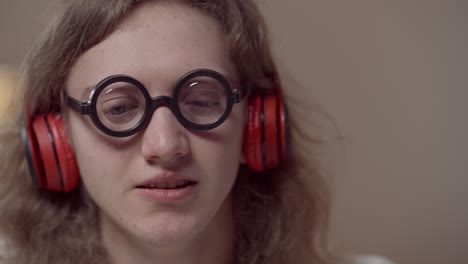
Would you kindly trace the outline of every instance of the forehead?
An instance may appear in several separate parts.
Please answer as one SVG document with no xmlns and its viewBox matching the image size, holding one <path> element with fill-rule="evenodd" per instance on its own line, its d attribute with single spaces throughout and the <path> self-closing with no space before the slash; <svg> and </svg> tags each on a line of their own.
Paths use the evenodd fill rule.
<svg viewBox="0 0 468 264">
<path fill-rule="evenodd" d="M 169 87 L 174 81 L 187 72 L 197 68 L 209 68 L 236 79 L 236 72 L 230 59 L 223 34 L 217 21 L 195 9 L 179 4 L 150 2 L 139 7 L 120 24 L 115 32 L 111 34 L 103 41 L 86 52 L 80 57 L 72 68 L 67 79 L 66 86 L 69 94 L 78 97 L 83 90 L 94 85 L 105 77 L 115 74 L 125 74 L 133 76 L 149 87 Z"/>
</svg>

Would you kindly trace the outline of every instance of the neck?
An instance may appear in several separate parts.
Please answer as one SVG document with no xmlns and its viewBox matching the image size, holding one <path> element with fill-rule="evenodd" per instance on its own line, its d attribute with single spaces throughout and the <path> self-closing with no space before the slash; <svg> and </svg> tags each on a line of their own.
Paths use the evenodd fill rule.
<svg viewBox="0 0 468 264">
<path fill-rule="evenodd" d="M 161 247 L 138 239 L 122 232 L 115 232 L 115 229 L 101 223 L 101 231 L 103 243 L 106 249 L 112 264 L 131 264 L 135 263 L 144 264 L 177 264 L 228 264 L 232 263 L 234 254 L 233 249 L 233 233 L 232 210 L 229 197 L 223 204 L 206 229 L 189 241 L 184 241 L 179 244 Z"/>
</svg>

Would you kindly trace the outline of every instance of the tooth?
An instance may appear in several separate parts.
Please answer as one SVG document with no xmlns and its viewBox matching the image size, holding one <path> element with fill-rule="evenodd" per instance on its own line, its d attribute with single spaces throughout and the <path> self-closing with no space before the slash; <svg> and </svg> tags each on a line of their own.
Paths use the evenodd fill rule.
<svg viewBox="0 0 468 264">
<path fill-rule="evenodd" d="M 167 183 L 166 183 L 162 182 L 164 183 L 155 184 L 156 186 L 156 188 L 161 189 L 167 189 Z"/>
<path fill-rule="evenodd" d="M 168 188 L 173 188 L 177 186 L 177 182 L 175 181 L 171 181 L 167 183 L 166 183 Z"/>
<path fill-rule="evenodd" d="M 182 180 L 178 180 L 177 182 L 177 186 L 181 186 L 185 185 L 186 181 Z"/>
</svg>

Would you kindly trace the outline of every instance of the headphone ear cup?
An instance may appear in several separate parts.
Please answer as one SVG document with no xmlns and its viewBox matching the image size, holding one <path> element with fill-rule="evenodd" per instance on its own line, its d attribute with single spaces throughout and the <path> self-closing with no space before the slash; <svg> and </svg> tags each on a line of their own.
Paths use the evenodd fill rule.
<svg viewBox="0 0 468 264">
<path fill-rule="evenodd" d="M 244 138 L 244 142 L 243 150 L 246 161 L 250 169 L 254 171 L 263 171 L 264 169 L 263 163 L 262 144 L 262 134 L 263 134 L 261 121 L 262 115 L 262 108 L 261 110 L 262 99 L 260 95 L 253 95 L 249 98 L 248 105 L 248 117 L 247 124 L 245 129 Z"/>
<path fill-rule="evenodd" d="M 55 115 L 50 113 L 47 117 L 51 130 L 54 140 L 59 162 L 59 167 L 62 173 L 63 187 L 62 191 L 66 192 L 70 191 L 76 187 L 79 181 L 79 172 L 78 167 L 75 156 L 68 142 L 63 122 L 62 116 Z"/>
<path fill-rule="evenodd" d="M 287 106 L 284 102 L 281 94 L 277 96 L 277 100 L 278 108 L 277 106 L 278 128 L 278 135 L 279 153 L 279 157 L 280 161 L 284 160 L 289 155 L 290 147 L 290 138 L 289 115 Z"/>
<path fill-rule="evenodd" d="M 31 125 L 25 125 L 21 131 L 21 135 L 25 150 L 25 155 L 27 159 L 28 165 L 32 180 L 35 185 L 40 188 L 44 188 L 46 184 L 45 181 L 43 164 L 39 150 L 37 139 L 33 129 Z"/>
<path fill-rule="evenodd" d="M 36 175 L 39 175 L 38 180 L 39 186 L 51 191 L 64 192 L 70 191 L 76 187 L 79 181 L 79 174 L 76 160 L 70 146 L 67 142 L 62 117 L 56 114 L 39 115 L 32 121 L 32 129 L 34 134 L 28 138 L 37 138 L 37 149 L 36 154 L 32 155 L 34 162 L 38 164 L 39 174 L 36 170 Z"/>
<path fill-rule="evenodd" d="M 244 137 L 244 153 L 248 166 L 255 171 L 262 171 L 276 167 L 281 161 L 285 159 L 288 154 L 289 148 L 289 122 L 287 109 L 283 102 L 281 94 L 273 93 L 269 94 L 258 94 L 254 95 L 249 99 L 248 114 L 248 119 Z"/>
<path fill-rule="evenodd" d="M 279 147 L 278 143 L 279 129 L 279 125 L 278 123 L 279 119 L 277 115 L 278 110 L 276 94 L 272 93 L 272 94 L 263 95 L 263 136 L 262 145 L 264 168 L 269 169 L 276 167 L 280 163 L 279 154 Z"/>
</svg>

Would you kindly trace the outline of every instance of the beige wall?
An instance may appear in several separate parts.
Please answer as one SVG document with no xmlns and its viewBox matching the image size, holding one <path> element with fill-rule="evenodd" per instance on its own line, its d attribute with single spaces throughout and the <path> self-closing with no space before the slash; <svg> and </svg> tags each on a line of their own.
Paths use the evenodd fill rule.
<svg viewBox="0 0 468 264">
<path fill-rule="evenodd" d="M 46 20 L 46 10 L 48 10 L 48 4 L 53 3 L 53 0 L 16 0 L 14 1 L 0 0 L 0 49 L 0 64 L 9 64 L 15 67 L 17 67 L 32 44 L 39 31 L 44 27 Z"/>
<path fill-rule="evenodd" d="M 383 254 L 402 264 L 468 264 L 468 208 L 468 174 L 468 120 L 466 116 L 468 93 L 468 2 L 463 0 L 358 0 L 350 1 L 324 0 L 320 1 L 304 0 L 262 0 L 262 5 L 271 26 L 275 49 L 282 67 L 311 88 L 303 93 L 321 102 L 335 117 L 348 141 L 345 158 L 340 162 L 334 184 L 333 237 L 337 248 L 363 253 Z M 43 24 L 47 0 L 0 2 L 0 63 L 8 63 L 17 66 Z"/>
<path fill-rule="evenodd" d="M 353 249 L 359 252 L 384 254 L 403 264 L 468 263 L 468 210 L 466 205 L 468 200 L 468 119 L 465 115 L 468 111 L 468 1 L 368 0 L 341 1 L 331 0 L 322 1 L 300 0 L 287 1 L 264 1 L 274 31 L 275 47 L 289 70 L 302 80 L 306 81 L 336 118 L 344 134 L 350 140 L 344 162 L 335 181 L 334 236 L 340 248 Z"/>
</svg>

